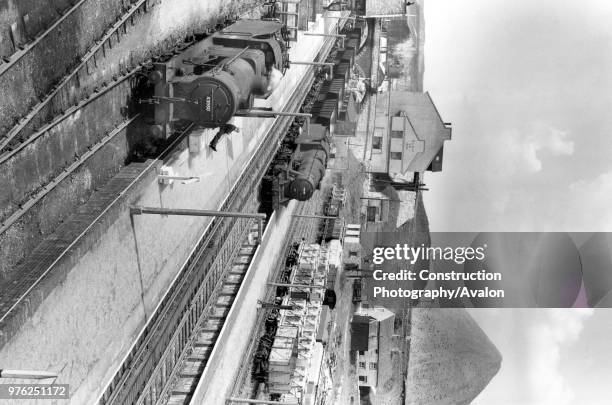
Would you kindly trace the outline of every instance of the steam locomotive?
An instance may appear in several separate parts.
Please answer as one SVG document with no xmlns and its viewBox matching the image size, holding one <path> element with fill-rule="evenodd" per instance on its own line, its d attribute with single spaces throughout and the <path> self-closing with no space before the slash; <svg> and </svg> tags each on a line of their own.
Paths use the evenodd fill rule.
<svg viewBox="0 0 612 405">
<path fill-rule="evenodd" d="M 255 97 L 266 97 L 270 91 L 270 82 L 272 77 L 282 75 L 289 66 L 288 51 L 290 38 L 286 25 L 271 17 L 258 20 L 239 20 L 164 62 L 155 63 L 148 74 L 149 82 L 154 85 L 153 96 L 148 102 L 154 105 L 154 122 L 150 129 L 156 137 L 168 138 L 172 130 L 172 123 L 178 120 L 186 120 L 206 128 L 222 127 L 234 116 L 251 108 Z"/>
<path fill-rule="evenodd" d="M 308 123 L 302 118 L 295 118 L 268 172 L 262 182 L 261 200 L 264 213 L 270 213 L 291 200 L 306 201 L 311 198 L 325 174 L 328 160 L 331 156 L 330 148 L 332 136 L 354 131 L 356 127 L 358 106 L 351 93 L 346 90 L 362 34 L 362 25 L 342 30 L 346 37 L 343 47 L 338 46 L 329 56 L 326 62 L 334 62 L 333 70 L 329 72 L 323 70 L 318 73 L 315 82 L 302 107 L 302 111 L 311 113 L 312 117 Z"/>
<path fill-rule="evenodd" d="M 303 201 L 310 199 L 325 173 L 327 162 L 330 155 L 330 134 L 329 129 L 319 124 L 311 124 L 307 130 L 303 132 L 299 120 L 292 125 L 290 130 L 293 134 L 284 142 L 271 167 L 262 182 L 262 200 L 268 211 L 275 210 L 292 199 Z"/>
</svg>

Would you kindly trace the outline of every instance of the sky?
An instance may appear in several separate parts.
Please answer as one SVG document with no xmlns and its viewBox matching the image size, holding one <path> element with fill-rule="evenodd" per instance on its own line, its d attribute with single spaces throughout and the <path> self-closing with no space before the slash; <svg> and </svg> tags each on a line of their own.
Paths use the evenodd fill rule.
<svg viewBox="0 0 612 405">
<path fill-rule="evenodd" d="M 427 173 L 424 179 L 430 189 L 424 195 L 431 231 L 612 231 L 612 86 L 612 2 L 604 0 L 566 1 L 538 0 L 425 0 L 425 65 L 424 90 L 429 91 L 444 121 L 452 121 L 453 139 L 445 144 L 443 172 Z"/>
<path fill-rule="evenodd" d="M 472 309 L 468 310 L 502 354 L 503 360 L 501 369 L 479 396 L 473 401 L 471 405 L 572 405 L 576 404 L 595 405 L 608 405 L 612 396 L 612 377 L 610 341 L 612 334 L 612 309 Z"/>
<path fill-rule="evenodd" d="M 423 193 L 431 231 L 612 231 L 612 6 L 612 0 L 564 1 L 542 0 L 425 0 L 425 65 L 424 90 L 429 91 L 444 121 L 453 123 L 453 139 L 445 144 L 443 172 L 426 174 L 425 181 L 431 190 Z M 525 405 L 608 404 L 612 395 L 612 349 L 612 309 L 471 309 L 470 312 L 502 353 L 502 368 L 473 404 Z"/>
</svg>

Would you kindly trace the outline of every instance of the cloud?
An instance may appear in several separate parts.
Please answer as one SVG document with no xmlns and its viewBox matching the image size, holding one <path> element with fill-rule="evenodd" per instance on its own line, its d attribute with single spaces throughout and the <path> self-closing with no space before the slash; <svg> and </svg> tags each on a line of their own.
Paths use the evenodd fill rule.
<svg viewBox="0 0 612 405">
<path fill-rule="evenodd" d="M 498 142 L 498 151 L 495 158 L 500 157 L 497 164 L 501 164 L 503 171 L 509 172 L 526 171 L 532 173 L 541 171 L 543 167 L 542 155 L 548 154 L 554 156 L 571 156 L 574 152 L 574 142 L 570 140 L 567 132 L 557 129 L 551 125 L 540 122 L 535 122 L 520 130 L 507 130 L 502 132 L 499 137 L 489 138 L 491 142 Z"/>
<path fill-rule="evenodd" d="M 568 348 L 577 341 L 584 327 L 584 323 L 593 313 L 593 309 L 553 309 L 542 312 L 542 317 L 529 326 L 527 332 L 529 352 L 527 358 L 529 368 L 527 372 L 529 384 L 528 391 L 529 404 L 546 405 L 566 405 L 575 403 L 571 382 L 566 380 L 561 371 L 562 359 L 562 350 Z"/>
<path fill-rule="evenodd" d="M 580 180 L 569 185 L 569 190 L 570 202 L 567 210 L 571 209 L 571 213 L 566 220 L 568 229 L 579 231 L 585 231 L 612 232 L 612 212 L 609 207 L 612 200 L 612 171 L 603 173 L 591 180 Z"/>
</svg>

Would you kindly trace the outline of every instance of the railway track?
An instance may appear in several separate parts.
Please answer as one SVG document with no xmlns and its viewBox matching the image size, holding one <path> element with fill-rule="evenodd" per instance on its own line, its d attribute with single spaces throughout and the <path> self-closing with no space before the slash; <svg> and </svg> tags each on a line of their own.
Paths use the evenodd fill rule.
<svg viewBox="0 0 612 405">
<path fill-rule="evenodd" d="M 265 319 L 270 315 L 270 310 L 260 310 L 255 324 L 259 327 L 252 333 L 254 337 L 248 347 L 244 357 L 246 360 L 243 364 L 238 373 L 232 391 L 231 396 L 244 398 L 248 396 L 252 398 L 256 398 L 260 388 L 259 384 L 251 385 L 252 360 L 257 348 L 259 341 L 258 337 L 264 334 L 265 330 Z M 292 218 L 290 229 L 282 249 L 283 254 L 280 257 L 287 257 L 293 243 L 305 240 L 308 242 L 314 242 L 317 228 L 316 221 L 309 220 L 305 218 Z M 310 200 L 299 204 L 295 214 L 300 215 L 312 215 L 316 213 L 319 200 L 320 193 L 319 192 Z M 276 266 L 272 271 L 272 280 L 279 282 L 283 282 L 280 277 L 285 265 L 285 261 L 279 261 Z M 267 290 L 265 302 L 273 302 L 275 295 L 275 289 L 271 288 Z"/>
<path fill-rule="evenodd" d="M 236 254 L 235 247 L 240 246 L 244 230 L 251 226 L 245 221 L 228 218 L 214 218 L 210 223 L 184 264 L 175 281 L 156 309 L 113 379 L 98 402 L 102 404 L 147 403 L 158 403 L 162 392 L 182 352 L 189 342 L 196 324 L 220 280 L 224 278 L 227 264 Z M 256 184 L 254 175 L 246 170 L 236 186 L 237 191 L 228 195 L 220 210 L 252 212 L 256 209 Z"/>
<path fill-rule="evenodd" d="M 96 153 L 111 141 L 129 125 L 140 117 L 136 115 L 120 124 L 94 144 L 89 147 L 87 151 L 75 160 L 72 164 L 67 167 L 51 181 L 37 191 L 23 204 L 0 224 L 0 235 L 6 231 L 24 215 L 28 212 L 29 209 L 40 201 L 60 184 L 63 180 L 67 178 Z"/>
<path fill-rule="evenodd" d="M 79 78 L 90 71 L 90 60 L 96 61 L 96 54 L 107 47 L 112 47 L 113 37 L 118 42 L 121 35 L 127 35 L 126 23 L 133 24 L 133 18 L 136 13 L 145 12 L 140 10 L 148 4 L 145 0 L 141 0 L 134 3 L 125 15 L 114 25 L 100 42 L 83 58 L 83 62 L 57 85 L 55 89 L 7 134 L 4 138 L 0 139 L 0 165 L 14 158 L 24 149 L 58 125 L 78 113 L 91 104 L 99 101 L 104 97 L 112 97 L 131 92 L 133 85 L 132 80 L 150 60 L 143 64 L 133 66 L 135 62 L 131 62 L 127 65 L 120 68 L 120 73 L 114 76 L 110 82 L 100 87 L 93 88 L 89 93 L 74 96 L 75 88 L 85 92 L 86 87 L 80 87 Z M 90 145 L 69 165 L 58 169 L 58 174 L 48 182 L 37 189 L 26 201 L 22 201 L 14 211 L 0 223 L 0 234 L 5 232 L 27 213 L 30 208 L 40 201 L 66 178 L 80 167 L 99 150 L 139 117 L 134 115 L 114 126 L 96 142 Z M 50 121 L 32 133 L 26 134 L 21 132 L 40 112 L 56 98 L 60 99 L 64 109 L 69 103 L 72 97 L 77 103 L 69 106 Z M 157 57 L 169 56 L 174 52 L 184 49 L 194 43 L 195 33 L 191 41 L 183 42 L 174 46 L 171 52 L 165 52 Z M 242 9 L 239 18 L 257 9 L 260 4 Z"/>
<path fill-rule="evenodd" d="M 231 307 L 231 300 L 220 302 L 220 312 L 210 311 L 214 306 L 210 300 L 222 293 L 233 294 L 238 289 L 229 287 L 222 280 L 231 280 L 234 259 L 238 253 L 236 246 L 240 247 L 245 236 L 242 232 L 249 227 L 229 219 L 214 218 L 207 227 L 167 293 L 161 301 L 148 323 L 99 399 L 99 404 L 150 403 L 183 403 L 188 400 L 206 366 L 207 355 L 216 343 L 214 337 L 222 327 L 224 314 Z M 253 212 L 257 194 L 257 188 L 293 119 L 292 117 L 281 116 L 277 118 L 267 138 L 259 146 L 220 208 L 221 211 Z M 299 108 L 315 80 L 315 67 L 310 67 L 284 110 L 294 111 Z M 335 41 L 329 38 L 322 50 L 320 61 L 324 60 L 331 50 Z"/>
<path fill-rule="evenodd" d="M 162 392 L 162 403 L 176 405 L 189 403 L 216 343 L 221 330 L 228 315 L 257 248 L 258 243 L 252 242 L 257 234 L 257 227 L 252 227 L 248 232 L 248 237 L 243 242 L 237 254 L 232 261 L 231 266 L 225 278 L 220 281 L 215 291 L 206 304 L 203 314 L 196 327 L 193 336 L 178 362 L 179 366 L 174 369 L 170 379 L 172 383 L 167 385 Z"/>
<path fill-rule="evenodd" d="M 12 55 L 4 56 L 0 61 L 0 76 L 6 73 L 12 68 L 24 57 L 34 49 L 42 44 L 54 31 L 63 26 L 69 19 L 73 15 L 80 9 L 83 4 L 90 0 L 72 0 L 68 7 L 63 10 L 56 10 L 60 16 L 47 28 L 33 35 L 33 37 L 28 43 L 14 43 L 15 51 Z M 12 38 L 15 33 L 11 33 Z M 13 38 L 13 43 L 17 40 Z"/>
<path fill-rule="evenodd" d="M 41 120 L 34 122 L 32 121 L 41 114 L 46 113 L 42 120 L 79 106 L 77 105 L 91 97 L 87 89 L 81 86 L 81 81 L 86 75 L 90 75 L 97 65 L 98 60 L 103 57 L 108 49 L 112 49 L 113 43 L 119 43 L 122 36 L 127 34 L 127 23 L 134 24 L 134 17 L 141 12 L 147 12 L 150 5 L 148 0 L 139 0 L 132 3 L 118 20 L 109 28 L 101 39 L 81 58 L 81 62 L 66 76 L 55 85 L 50 92 L 23 117 L 17 123 L 0 141 L 0 153 L 14 150 L 29 135 L 25 129 L 31 129 L 31 124 L 39 124 Z M 26 48 L 10 59 L 10 62 L 0 66 L 0 75 L 7 72 L 10 68 L 14 67 L 19 60 L 31 51 L 55 30 L 61 28 L 63 23 L 82 6 L 89 0 L 80 0 L 75 4 L 54 24 Z M 0 163 L 6 160 L 4 154 L 0 159 Z"/>
<path fill-rule="evenodd" d="M 129 58 L 124 58 L 111 76 L 100 84 L 93 80 L 89 83 L 85 83 L 85 78 L 91 76 L 96 70 L 100 61 L 106 57 L 106 53 L 119 43 L 135 23 L 136 18 L 141 14 L 147 13 L 160 0 L 133 0 L 131 5 L 81 59 L 79 64 L 53 87 L 51 91 L 9 130 L 0 140 L 0 164 L 4 162 L 60 122 L 79 111 L 83 106 L 111 91 L 139 72 L 146 60 L 136 60 L 130 52 Z M 193 32 L 189 40 L 183 41 L 170 38 L 167 45 L 155 57 L 169 56 L 191 45 L 195 39 L 197 33 Z M 0 75 L 5 72 L 40 41 L 35 41 L 35 43 L 20 53 L 20 57 L 11 58 L 11 62 L 0 65 Z M 259 8 L 260 3 L 253 5 L 245 5 L 238 12 L 237 19 Z M 46 31 L 41 40 L 60 24 L 67 15 Z M 70 9 L 69 13 L 75 12 L 86 0 L 82 0 Z M 219 28 L 219 24 L 215 28 Z"/>
</svg>

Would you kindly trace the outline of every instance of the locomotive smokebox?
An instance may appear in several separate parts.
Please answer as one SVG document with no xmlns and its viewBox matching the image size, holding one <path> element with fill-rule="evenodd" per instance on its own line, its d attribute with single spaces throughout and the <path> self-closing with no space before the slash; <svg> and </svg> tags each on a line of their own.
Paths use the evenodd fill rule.
<svg viewBox="0 0 612 405">
<path fill-rule="evenodd" d="M 257 76 L 253 67 L 248 61 L 240 58 L 232 60 L 228 58 L 221 62 L 223 69 L 214 69 L 198 76 L 192 75 L 178 78 L 173 82 L 174 92 L 174 97 L 185 99 L 182 103 L 175 102 L 176 114 L 183 118 L 188 119 L 204 127 L 217 127 L 228 122 L 236 113 L 240 109 L 248 109 L 251 105 L 251 95 L 262 94 L 267 84 L 265 80 Z"/>
<path fill-rule="evenodd" d="M 314 192 L 314 186 L 311 180 L 303 177 L 298 177 L 287 185 L 286 188 L 285 195 L 290 198 L 295 199 L 299 201 L 305 201 L 309 200 L 312 196 Z"/>
</svg>

